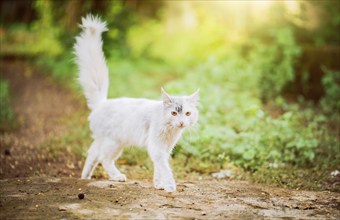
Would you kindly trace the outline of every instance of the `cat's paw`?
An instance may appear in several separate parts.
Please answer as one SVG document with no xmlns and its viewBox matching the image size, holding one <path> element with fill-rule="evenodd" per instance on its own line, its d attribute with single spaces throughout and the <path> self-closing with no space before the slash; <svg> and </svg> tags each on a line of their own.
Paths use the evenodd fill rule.
<svg viewBox="0 0 340 220">
<path fill-rule="evenodd" d="M 154 183 L 154 187 L 157 189 L 163 189 L 167 192 L 175 192 L 176 190 L 176 185 L 175 183 L 169 184 Z"/>
<path fill-rule="evenodd" d="M 117 174 L 115 175 L 110 177 L 110 180 L 122 182 L 125 182 L 127 179 L 125 175 L 123 174 Z"/>
<path fill-rule="evenodd" d="M 175 192 L 176 190 L 176 185 L 174 184 L 175 185 L 172 184 L 170 185 L 166 185 L 164 186 L 164 190 L 167 192 Z"/>
<path fill-rule="evenodd" d="M 154 178 L 153 180 L 154 186 L 156 189 L 164 189 L 164 187 L 162 185 L 161 181 L 158 179 Z"/>
<path fill-rule="evenodd" d="M 162 184 L 158 182 L 154 182 L 154 186 L 155 188 L 160 190 L 165 188 L 164 187 L 163 185 L 162 187 Z"/>
</svg>

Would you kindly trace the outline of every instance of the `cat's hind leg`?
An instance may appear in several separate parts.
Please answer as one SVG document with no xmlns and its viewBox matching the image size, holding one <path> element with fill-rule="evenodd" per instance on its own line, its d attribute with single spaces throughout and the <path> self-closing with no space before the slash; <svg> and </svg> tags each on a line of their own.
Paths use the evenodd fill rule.
<svg viewBox="0 0 340 220">
<path fill-rule="evenodd" d="M 91 179 L 93 173 L 99 162 L 98 154 L 99 152 L 98 145 L 97 141 L 94 141 L 88 151 L 88 155 L 85 162 L 83 170 L 81 176 L 82 179 Z"/>
<path fill-rule="evenodd" d="M 121 156 L 123 149 L 123 148 L 113 141 L 109 139 L 106 139 L 102 144 L 101 148 L 102 146 L 101 158 L 100 160 L 103 167 L 109 176 L 110 180 L 119 181 L 126 181 L 126 176 L 119 171 L 116 167 L 115 164 L 115 160 L 116 160 Z"/>
</svg>

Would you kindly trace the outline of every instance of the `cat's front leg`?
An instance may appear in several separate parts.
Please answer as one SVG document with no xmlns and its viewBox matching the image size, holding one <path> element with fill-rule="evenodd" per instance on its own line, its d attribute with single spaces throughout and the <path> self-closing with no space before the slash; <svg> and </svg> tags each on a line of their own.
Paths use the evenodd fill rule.
<svg viewBox="0 0 340 220">
<path fill-rule="evenodd" d="M 162 146 L 152 146 L 152 145 L 148 147 L 148 151 L 154 165 L 154 185 L 156 189 L 163 189 L 168 192 L 172 192 L 176 191 L 176 185 L 175 181 L 173 177 L 172 171 L 169 164 L 169 152 L 167 152 L 160 147 Z"/>
<path fill-rule="evenodd" d="M 162 170 L 162 165 L 158 164 L 159 165 L 154 164 L 154 176 L 153 180 L 154 186 L 156 189 L 163 189 L 168 192 L 172 192 L 176 191 L 176 183 L 173 177 L 173 175 L 170 167 L 170 171 Z"/>
<path fill-rule="evenodd" d="M 154 172 L 153 179 L 154 187 L 157 189 L 165 189 L 162 186 L 161 180 L 161 176 L 160 171 L 156 168 L 158 167 L 154 166 Z"/>
<path fill-rule="evenodd" d="M 167 192 L 175 192 L 176 190 L 176 183 L 174 179 L 171 171 L 170 170 L 171 177 L 162 177 L 163 181 L 161 181 L 161 187 Z"/>
</svg>

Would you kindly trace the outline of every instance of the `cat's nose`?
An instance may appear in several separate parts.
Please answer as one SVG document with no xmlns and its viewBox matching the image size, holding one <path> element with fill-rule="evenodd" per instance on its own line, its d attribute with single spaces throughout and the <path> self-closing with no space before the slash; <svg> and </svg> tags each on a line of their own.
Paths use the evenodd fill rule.
<svg viewBox="0 0 340 220">
<path fill-rule="evenodd" d="M 180 122 L 179 125 L 180 128 L 184 127 L 184 122 Z"/>
</svg>

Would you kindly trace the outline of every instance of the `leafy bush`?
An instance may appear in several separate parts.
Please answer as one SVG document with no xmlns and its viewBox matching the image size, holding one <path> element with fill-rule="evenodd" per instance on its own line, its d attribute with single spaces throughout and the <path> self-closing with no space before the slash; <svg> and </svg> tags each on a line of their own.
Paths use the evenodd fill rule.
<svg viewBox="0 0 340 220">
<path fill-rule="evenodd" d="M 271 98 L 274 98 L 282 93 L 286 85 L 295 79 L 295 73 L 294 69 L 296 61 L 301 52 L 299 45 L 295 41 L 293 30 L 289 26 L 285 27 L 273 28 L 265 31 L 263 35 L 260 39 L 255 39 L 252 45 L 252 49 L 250 53 L 250 62 L 255 64 L 254 71 L 259 71 L 259 76 L 260 74 L 258 85 L 260 89 L 261 97 L 267 100 Z"/>
<path fill-rule="evenodd" d="M 249 170 L 256 170 L 271 163 L 283 164 L 287 163 L 305 166 L 314 161 L 316 150 L 320 145 L 320 131 L 318 118 L 308 118 L 297 111 L 290 111 L 275 119 L 264 112 L 259 94 L 255 82 L 251 78 L 251 69 L 240 61 L 229 58 L 227 62 L 219 63 L 211 61 L 189 72 L 184 79 L 168 83 L 166 87 L 170 92 L 175 93 L 187 88 L 189 92 L 194 91 L 197 87 L 201 87 L 201 96 L 200 123 L 199 127 L 180 143 L 180 150 L 176 151 L 184 154 L 201 162 L 203 171 L 207 164 L 217 169 L 232 161 L 237 165 Z"/>
<path fill-rule="evenodd" d="M 322 98 L 321 103 L 322 107 L 326 110 L 324 111 L 330 112 L 334 111 L 339 114 L 340 114 L 340 71 L 333 71 L 323 68 L 325 74 L 323 78 L 322 77 L 322 81 L 324 88 L 325 92 L 325 96 Z"/>
</svg>

